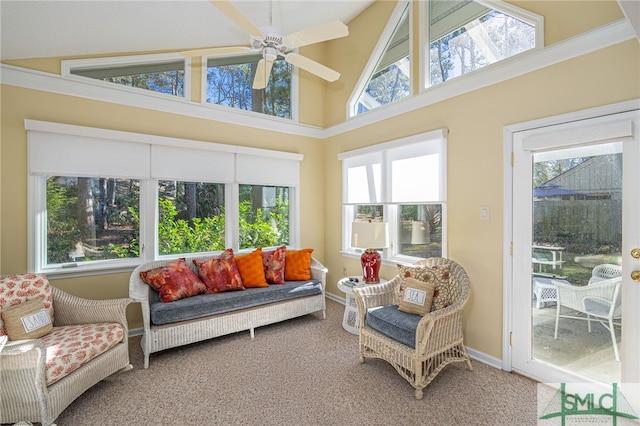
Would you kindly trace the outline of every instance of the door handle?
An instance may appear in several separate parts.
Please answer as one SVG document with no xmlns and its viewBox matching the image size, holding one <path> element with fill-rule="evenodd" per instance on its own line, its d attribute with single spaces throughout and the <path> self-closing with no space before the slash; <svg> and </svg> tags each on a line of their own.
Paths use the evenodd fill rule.
<svg viewBox="0 0 640 426">
<path fill-rule="evenodd" d="M 640 259 L 640 248 L 635 248 L 631 250 L 631 256 L 636 259 Z"/>
<path fill-rule="evenodd" d="M 635 282 L 640 282 L 640 271 L 638 270 L 636 270 L 631 272 L 631 276 L 632 280 L 637 281 Z"/>
</svg>

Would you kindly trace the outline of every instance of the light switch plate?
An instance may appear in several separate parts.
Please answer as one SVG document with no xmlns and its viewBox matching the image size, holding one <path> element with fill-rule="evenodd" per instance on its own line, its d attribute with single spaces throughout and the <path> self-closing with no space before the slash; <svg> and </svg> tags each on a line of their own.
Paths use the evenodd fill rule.
<svg viewBox="0 0 640 426">
<path fill-rule="evenodd" d="M 481 220 L 489 220 L 490 218 L 490 207 L 487 205 L 484 205 L 480 206 L 480 216 Z"/>
</svg>

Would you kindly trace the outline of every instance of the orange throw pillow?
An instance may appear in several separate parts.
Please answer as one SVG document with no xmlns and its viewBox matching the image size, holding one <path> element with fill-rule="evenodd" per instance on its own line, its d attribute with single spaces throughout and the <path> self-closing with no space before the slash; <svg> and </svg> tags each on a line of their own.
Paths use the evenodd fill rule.
<svg viewBox="0 0 640 426">
<path fill-rule="evenodd" d="M 235 259 L 243 284 L 245 288 L 251 288 L 268 287 L 268 284 L 266 280 L 262 260 L 262 248 L 259 248 L 250 253 L 241 255 L 236 255 Z"/>
<path fill-rule="evenodd" d="M 285 280 L 290 281 L 311 280 L 311 255 L 314 249 L 308 248 L 307 249 L 295 250 L 287 250 L 285 256 Z"/>
</svg>

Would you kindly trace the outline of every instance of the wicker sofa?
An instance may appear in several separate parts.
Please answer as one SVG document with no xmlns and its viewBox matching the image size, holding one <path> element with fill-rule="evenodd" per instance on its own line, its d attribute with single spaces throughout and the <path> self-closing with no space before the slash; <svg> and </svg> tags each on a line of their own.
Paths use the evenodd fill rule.
<svg viewBox="0 0 640 426">
<path fill-rule="evenodd" d="M 311 258 L 311 281 L 293 281 L 278 285 L 272 285 L 267 288 L 249 288 L 244 291 L 197 295 L 178 301 L 167 303 L 160 302 L 157 293 L 141 279 L 140 272 L 166 265 L 176 259 L 166 259 L 140 265 L 131 274 L 129 286 L 129 297 L 135 301 L 141 303 L 143 322 L 143 335 L 141 343 L 144 356 L 144 369 L 148 368 L 150 354 L 156 352 L 249 329 L 251 338 L 254 338 L 254 328 L 305 315 L 311 313 L 321 311 L 323 319 L 326 318 L 325 291 L 327 270 L 317 259 Z M 163 315 L 162 311 L 175 306 L 179 308 L 178 304 L 184 304 L 180 312 L 168 314 L 176 316 L 173 320 L 165 319 L 163 324 L 156 324 Z M 203 261 L 206 257 L 185 258 L 190 267 L 196 272 L 193 260 Z M 183 314 L 188 315 L 181 319 Z"/>
</svg>

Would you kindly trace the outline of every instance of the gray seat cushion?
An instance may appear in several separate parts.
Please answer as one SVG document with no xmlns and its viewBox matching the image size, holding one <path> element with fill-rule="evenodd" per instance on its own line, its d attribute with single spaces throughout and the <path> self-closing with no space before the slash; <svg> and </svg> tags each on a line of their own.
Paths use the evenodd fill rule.
<svg viewBox="0 0 640 426">
<path fill-rule="evenodd" d="M 310 280 L 308 281 L 288 281 L 280 285 L 272 285 L 262 288 L 249 288 L 243 291 L 229 291 L 220 293 L 206 294 L 190 297 L 167 303 L 163 303 L 156 298 L 150 305 L 151 322 L 155 325 L 165 324 L 195 319 L 211 315 L 224 313 L 281 301 L 302 297 L 320 294 L 322 293 L 322 283 L 318 280 Z"/>
<path fill-rule="evenodd" d="M 423 316 L 403 312 L 398 310 L 398 305 L 389 305 L 381 307 L 373 308 L 368 310 L 366 322 L 369 327 L 393 339 L 410 347 L 415 347 L 416 330 L 419 322 Z"/>
</svg>

